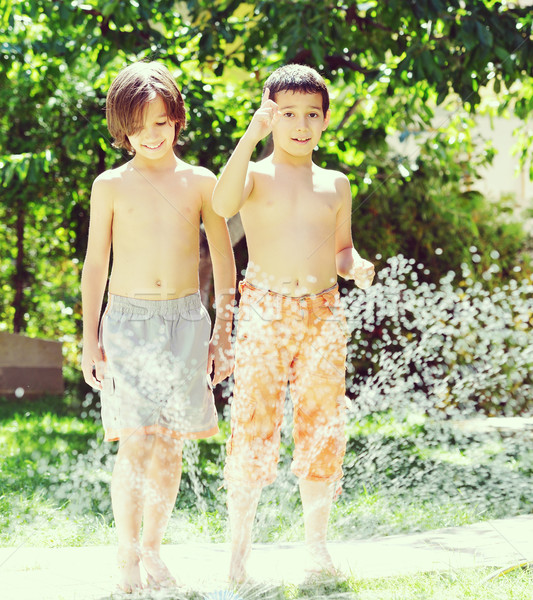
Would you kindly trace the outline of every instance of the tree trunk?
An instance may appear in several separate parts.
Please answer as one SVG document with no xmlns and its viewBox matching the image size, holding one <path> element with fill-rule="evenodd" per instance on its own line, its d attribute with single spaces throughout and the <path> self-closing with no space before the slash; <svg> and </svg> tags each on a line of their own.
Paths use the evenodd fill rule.
<svg viewBox="0 0 533 600">
<path fill-rule="evenodd" d="M 24 285 L 26 277 L 25 266 L 24 243 L 24 235 L 25 213 L 20 208 L 17 212 L 16 223 L 16 247 L 17 251 L 15 265 L 15 271 L 13 279 L 15 292 L 13 304 L 15 311 L 13 321 L 13 333 L 19 333 L 24 330 Z"/>
<path fill-rule="evenodd" d="M 213 302 L 213 286 L 212 267 L 207 239 L 202 227 L 200 235 L 200 249 L 199 272 L 199 285 L 201 298 L 202 302 L 206 308 L 210 308 Z"/>
</svg>

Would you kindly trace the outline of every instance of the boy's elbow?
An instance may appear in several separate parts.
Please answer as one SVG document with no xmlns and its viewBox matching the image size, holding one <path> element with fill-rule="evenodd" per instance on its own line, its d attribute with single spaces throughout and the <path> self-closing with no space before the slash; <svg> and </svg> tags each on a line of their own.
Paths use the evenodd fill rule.
<svg viewBox="0 0 533 600">
<path fill-rule="evenodd" d="M 337 274 L 344 279 L 351 279 L 351 269 L 346 267 L 345 265 L 340 265 L 342 266 L 337 266 Z"/>
<path fill-rule="evenodd" d="M 232 213 L 232 212 L 225 209 L 225 207 L 221 207 L 217 208 L 214 207 L 215 212 L 221 217 L 228 219 L 232 217 L 235 213 Z"/>
<path fill-rule="evenodd" d="M 212 206 L 215 213 L 224 218 L 228 219 L 236 214 L 237 210 L 232 210 L 232 207 L 228 207 L 227 204 L 214 196 L 212 202 Z"/>
<path fill-rule="evenodd" d="M 336 258 L 336 266 L 337 274 L 345 279 L 349 278 L 353 264 L 353 260 L 350 252 L 346 252 L 346 249 L 337 253 Z"/>
</svg>

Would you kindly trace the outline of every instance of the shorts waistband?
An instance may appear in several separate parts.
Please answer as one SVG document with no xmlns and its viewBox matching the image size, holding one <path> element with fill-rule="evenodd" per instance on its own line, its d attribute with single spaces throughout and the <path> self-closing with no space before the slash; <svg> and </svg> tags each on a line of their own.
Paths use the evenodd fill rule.
<svg viewBox="0 0 533 600">
<path fill-rule="evenodd" d="M 239 284 L 239 291 L 242 295 L 245 290 L 255 301 L 260 300 L 266 297 L 270 298 L 282 304 L 286 303 L 303 307 L 322 306 L 333 306 L 339 303 L 338 283 L 331 287 L 316 294 L 310 294 L 299 296 L 291 296 L 285 295 L 272 291 L 255 287 L 244 279 Z"/>
<path fill-rule="evenodd" d="M 120 296 L 112 294 L 108 294 L 108 308 L 129 314 L 134 314 L 146 316 L 159 315 L 169 316 L 182 314 L 202 307 L 200 292 L 173 299 L 163 300 L 151 300 Z"/>
</svg>

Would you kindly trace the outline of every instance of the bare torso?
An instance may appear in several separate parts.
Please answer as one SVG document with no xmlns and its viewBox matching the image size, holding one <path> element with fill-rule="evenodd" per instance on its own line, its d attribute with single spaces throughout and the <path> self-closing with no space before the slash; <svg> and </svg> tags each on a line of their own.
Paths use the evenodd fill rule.
<svg viewBox="0 0 533 600">
<path fill-rule="evenodd" d="M 180 162 L 175 169 L 155 174 L 135 169 L 131 162 L 112 172 L 111 178 L 116 180 L 113 195 L 113 217 L 112 232 L 113 264 L 109 287 L 110 292 L 117 295 L 158 300 L 181 297 L 198 291 L 199 232 L 202 203 L 202 170 Z"/>
<path fill-rule="evenodd" d="M 335 234 L 341 198 L 339 189 L 341 176 L 338 172 L 322 169 L 315 165 L 298 167 L 284 164 L 274 164 L 270 157 L 253 165 L 253 190 L 241 210 L 241 216 L 247 239 L 249 258 L 246 278 L 252 285 L 290 296 L 319 293 L 335 284 L 337 280 L 335 257 Z"/>
</svg>

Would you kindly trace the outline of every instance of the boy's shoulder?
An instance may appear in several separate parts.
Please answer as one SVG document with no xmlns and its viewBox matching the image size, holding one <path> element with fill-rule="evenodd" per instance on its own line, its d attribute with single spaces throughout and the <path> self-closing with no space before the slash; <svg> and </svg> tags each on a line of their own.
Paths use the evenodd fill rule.
<svg viewBox="0 0 533 600">
<path fill-rule="evenodd" d="M 334 169 L 321 167 L 312 162 L 312 175 L 324 181 L 334 182 L 344 186 L 350 186 L 348 177 L 341 171 Z M 251 161 L 249 164 L 249 170 L 250 174 L 268 175 L 275 177 L 277 173 L 276 166 L 272 160 L 272 155 L 255 162 Z"/>
<path fill-rule="evenodd" d="M 115 168 L 104 171 L 95 178 L 94 182 L 97 186 L 108 187 L 117 185 L 128 182 L 130 178 L 139 177 L 138 169 L 134 165 L 131 160 Z M 204 167 L 190 164 L 178 159 L 174 173 L 175 176 L 181 178 L 183 177 L 191 179 L 200 184 L 206 182 L 216 182 L 216 176 L 208 169 Z"/>
<path fill-rule="evenodd" d="M 176 186 L 183 186 L 192 191 L 200 193 L 204 198 L 211 197 L 215 185 L 217 181 L 216 176 L 208 168 L 187 163 L 179 159 L 175 173 L 176 181 Z"/>
<path fill-rule="evenodd" d="M 130 165 L 131 161 L 130 162 L 123 164 L 118 167 L 111 169 L 109 169 L 99 174 L 94 180 L 94 184 L 98 186 L 104 186 L 113 184 L 123 180 L 127 173 L 131 169 Z"/>
<path fill-rule="evenodd" d="M 349 183 L 348 177 L 342 172 L 338 170 L 334 169 L 321 167 L 313 163 L 313 174 L 318 176 L 322 178 L 327 178 L 331 180 L 335 180 L 341 182 Z"/>
<path fill-rule="evenodd" d="M 179 167 L 177 171 L 178 174 L 182 173 L 186 173 L 190 176 L 199 180 L 200 181 L 216 181 L 216 177 L 212 171 L 205 167 L 190 164 L 180 160 L 179 163 Z"/>
</svg>

